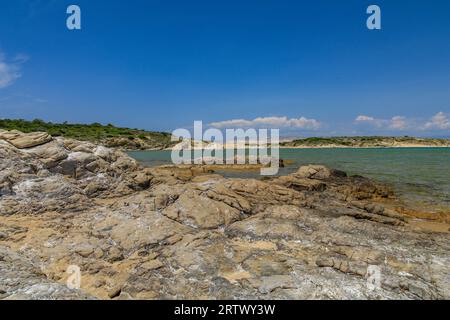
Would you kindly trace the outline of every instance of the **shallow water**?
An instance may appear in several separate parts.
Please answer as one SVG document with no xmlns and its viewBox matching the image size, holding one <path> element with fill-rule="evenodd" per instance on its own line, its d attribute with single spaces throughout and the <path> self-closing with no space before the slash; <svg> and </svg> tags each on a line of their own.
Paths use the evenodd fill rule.
<svg viewBox="0 0 450 320">
<path fill-rule="evenodd" d="M 399 196 L 412 205 L 428 206 L 432 209 L 450 212 L 450 148 L 354 148 L 344 149 L 280 149 L 280 157 L 285 160 L 290 160 L 294 162 L 285 168 L 281 168 L 279 174 L 283 175 L 295 171 L 300 165 L 309 164 L 321 164 L 345 171 L 351 175 L 358 174 L 391 185 Z M 171 151 L 133 151 L 128 154 L 146 166 L 154 166 L 171 163 L 170 157 Z M 229 177 L 259 177 L 256 172 L 234 172 L 220 172 Z"/>
</svg>

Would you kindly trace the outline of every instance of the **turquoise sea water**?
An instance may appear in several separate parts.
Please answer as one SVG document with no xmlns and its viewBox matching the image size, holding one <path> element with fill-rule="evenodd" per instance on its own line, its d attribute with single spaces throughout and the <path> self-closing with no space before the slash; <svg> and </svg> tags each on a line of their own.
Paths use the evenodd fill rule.
<svg viewBox="0 0 450 320">
<path fill-rule="evenodd" d="M 432 209 L 437 209 L 450 212 L 450 148 L 381 148 L 353 149 L 280 149 L 280 158 L 293 161 L 293 163 L 280 170 L 279 174 L 284 175 L 296 170 L 300 165 L 309 164 L 321 164 L 345 171 L 351 175 L 358 174 L 391 185 L 399 196 L 412 205 L 428 206 Z M 171 151 L 136 151 L 128 154 L 146 166 L 154 166 L 171 163 L 170 157 Z M 241 177 L 258 177 L 256 172 L 220 172 L 226 176 Z"/>
</svg>

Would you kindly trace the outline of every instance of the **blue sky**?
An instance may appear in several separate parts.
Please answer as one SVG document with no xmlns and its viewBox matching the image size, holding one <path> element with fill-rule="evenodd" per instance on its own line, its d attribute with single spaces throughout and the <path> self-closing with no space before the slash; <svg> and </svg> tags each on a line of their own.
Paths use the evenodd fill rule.
<svg viewBox="0 0 450 320">
<path fill-rule="evenodd" d="M 450 4 L 448 0 L 389 1 L 333 0 L 299 1 L 232 0 L 222 1 L 173 1 L 131 0 L 125 1 L 81 0 L 18 0 L 0 2 L 0 118 L 18 118 L 89 123 L 98 122 L 155 130 L 169 130 L 192 126 L 194 119 L 220 127 L 235 125 L 246 126 L 279 126 L 285 136 L 377 134 L 436 136 L 450 136 Z M 82 30 L 70 31 L 66 28 L 66 8 L 71 4 L 79 5 L 82 12 Z M 371 3 L 380 6 L 382 15 L 382 30 L 366 29 L 366 9 Z"/>
</svg>

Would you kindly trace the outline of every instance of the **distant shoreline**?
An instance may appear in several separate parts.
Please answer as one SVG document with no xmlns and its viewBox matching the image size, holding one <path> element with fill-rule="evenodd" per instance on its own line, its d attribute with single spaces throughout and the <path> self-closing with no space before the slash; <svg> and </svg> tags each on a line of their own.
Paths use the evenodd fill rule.
<svg viewBox="0 0 450 320">
<path fill-rule="evenodd" d="M 425 149 L 432 148 L 450 148 L 450 145 L 446 146 L 424 145 L 406 145 L 402 146 L 281 146 L 278 148 L 283 149 L 396 149 L 421 148 Z"/>
<path fill-rule="evenodd" d="M 443 149 L 450 148 L 450 145 L 410 145 L 404 144 L 406 145 L 384 146 L 343 146 L 333 145 L 311 146 L 288 146 L 284 145 L 279 147 L 279 149 L 410 149 L 414 149 L 418 148 L 422 149 L 441 148 Z M 167 148 L 163 149 L 141 150 L 124 150 L 127 151 L 171 151 L 173 148 Z M 249 149 L 257 149 L 258 147 L 254 145 L 248 145 L 244 148 Z M 233 147 L 229 146 L 224 146 L 222 150 L 233 149 Z M 192 150 L 197 150 L 202 149 L 199 147 L 193 147 Z M 268 147 L 270 148 L 270 144 Z"/>
<path fill-rule="evenodd" d="M 293 140 L 280 143 L 282 148 L 431 148 L 442 147 L 446 148 L 450 147 L 450 139 L 424 138 L 408 137 L 410 136 L 396 137 L 370 136 L 355 136 L 351 137 L 309 138 Z"/>
<path fill-rule="evenodd" d="M 328 137 L 330 138 L 315 137 L 281 142 L 277 144 L 280 149 L 357 149 L 366 149 L 371 148 L 375 149 L 396 148 L 450 148 L 450 139 L 420 138 L 406 136 L 400 137 L 366 136 L 359 136 L 349 137 L 343 136 L 341 137 Z M 229 143 L 211 143 L 203 142 L 203 146 L 199 141 L 192 142 L 192 149 L 200 149 L 207 146 L 212 149 L 234 149 L 237 147 L 233 142 Z M 259 148 L 257 144 L 253 142 L 247 142 L 244 148 L 249 149 Z M 266 147 L 271 148 L 270 142 Z M 239 149 L 244 147 L 239 146 Z"/>
<path fill-rule="evenodd" d="M 0 119 L 0 130 L 5 130 L 7 131 L 16 130 L 27 133 L 34 132 L 45 132 L 57 138 L 57 136 L 91 142 L 127 151 L 138 151 L 171 150 L 178 142 L 171 139 L 172 135 L 167 132 L 156 132 L 137 129 L 115 127 L 113 124 L 103 125 L 99 123 L 84 124 L 55 123 L 38 120 L 29 121 L 17 119 Z M 342 136 L 340 137 L 314 137 L 289 140 L 285 140 L 279 143 L 279 148 L 286 149 L 338 149 L 361 148 L 446 148 L 450 147 L 450 139 L 426 138 L 420 138 L 405 136 L 398 137 L 382 136 Z M 192 141 L 194 150 L 200 145 L 199 141 Z M 227 148 L 226 144 L 216 143 L 220 147 Z M 247 144 L 246 148 L 256 146 L 253 144 Z"/>
<path fill-rule="evenodd" d="M 279 146 L 279 149 L 429 149 L 434 148 L 445 149 L 450 148 L 450 146 L 443 146 L 422 145 L 418 146 L 369 146 L 365 147 L 355 146 Z M 173 148 L 167 148 L 163 149 L 148 149 L 142 150 L 136 149 L 122 150 L 125 152 L 139 152 L 162 151 L 171 151 Z M 246 148 L 255 149 L 258 147 L 252 146 Z M 192 148 L 192 150 L 197 150 L 201 148 Z M 225 148 L 222 150 L 233 149 L 231 148 Z"/>
</svg>

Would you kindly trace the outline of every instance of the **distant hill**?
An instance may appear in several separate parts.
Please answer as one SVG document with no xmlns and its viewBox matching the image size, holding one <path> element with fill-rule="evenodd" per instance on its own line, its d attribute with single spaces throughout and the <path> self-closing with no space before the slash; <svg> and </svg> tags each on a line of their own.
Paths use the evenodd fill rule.
<svg viewBox="0 0 450 320">
<path fill-rule="evenodd" d="M 61 136 L 74 139 L 94 142 L 103 144 L 109 147 L 115 147 L 130 150 L 164 149 L 174 145 L 175 143 L 171 142 L 171 134 L 164 132 L 155 132 L 135 129 L 116 127 L 113 124 L 103 125 L 99 123 L 85 124 L 53 123 L 37 119 L 32 121 L 5 119 L 0 119 L 0 129 L 9 130 L 18 130 L 24 132 L 46 132 L 54 136 Z"/>
<path fill-rule="evenodd" d="M 59 136 L 98 143 L 102 144 L 109 147 L 115 147 L 127 150 L 136 150 L 167 149 L 177 144 L 171 141 L 171 134 L 166 132 L 156 132 L 137 129 L 118 127 L 111 124 L 103 125 L 99 123 L 85 124 L 53 123 L 37 119 L 30 121 L 19 119 L 0 119 L 0 129 L 9 130 L 18 130 L 24 132 L 46 132 L 55 137 Z M 281 147 L 315 148 L 338 147 L 450 147 L 450 139 L 403 137 L 363 136 L 358 136 L 354 137 L 314 137 L 280 142 Z"/>
<path fill-rule="evenodd" d="M 315 137 L 282 142 L 279 144 L 283 147 L 450 147 L 450 139 L 420 138 L 406 136 L 400 137 L 367 136 L 356 136 L 354 137 Z"/>
</svg>

